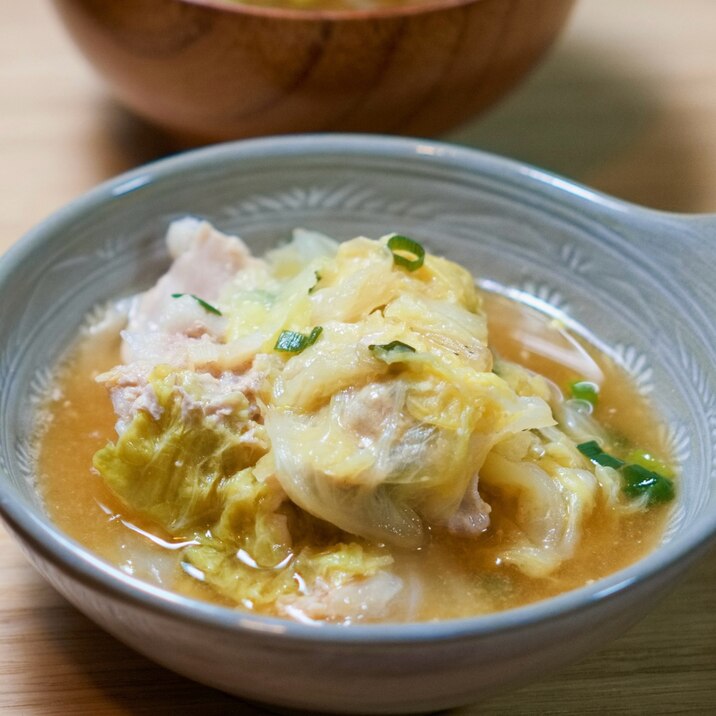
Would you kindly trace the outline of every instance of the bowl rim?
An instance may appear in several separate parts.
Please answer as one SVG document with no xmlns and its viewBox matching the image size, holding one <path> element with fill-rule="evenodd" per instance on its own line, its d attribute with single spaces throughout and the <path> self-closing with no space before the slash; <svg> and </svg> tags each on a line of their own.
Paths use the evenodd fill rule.
<svg viewBox="0 0 716 716">
<path fill-rule="evenodd" d="M 22 503 L 0 475 L 0 514 L 15 533 L 46 561 L 90 588 L 143 609 L 203 625 L 243 634 L 250 632 L 284 640 L 365 644 L 449 641 L 482 637 L 569 617 L 619 595 L 632 586 L 645 583 L 664 571 L 684 569 L 716 539 L 716 513 L 702 516 L 689 534 L 660 546 L 634 564 L 580 588 L 517 608 L 471 617 L 433 622 L 361 624 L 348 627 L 329 624 L 303 624 L 276 617 L 262 616 L 189 598 L 132 577 L 90 552 Z M 54 233 L 81 216 L 146 185 L 175 177 L 185 170 L 251 160 L 271 160 L 283 157 L 347 155 L 364 158 L 411 159 L 436 164 L 444 168 L 465 170 L 492 177 L 574 207 L 609 215 L 612 220 L 628 225 L 639 224 L 643 229 L 666 218 L 686 224 L 694 215 L 682 215 L 636 206 L 524 163 L 469 148 L 432 140 L 376 135 L 338 134 L 314 134 L 271 137 L 224 143 L 196 149 L 140 166 L 106 181 L 67 204 L 30 230 L 0 257 L 0 288 L 15 266 L 30 259 Z"/>
</svg>

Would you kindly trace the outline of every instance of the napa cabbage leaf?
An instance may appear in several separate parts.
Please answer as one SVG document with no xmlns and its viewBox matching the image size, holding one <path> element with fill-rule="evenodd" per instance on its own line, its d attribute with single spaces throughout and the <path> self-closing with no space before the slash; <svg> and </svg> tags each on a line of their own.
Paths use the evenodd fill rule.
<svg viewBox="0 0 716 716">
<path fill-rule="evenodd" d="M 249 402 L 240 391 L 225 396 L 226 413 L 221 416 L 207 416 L 203 410 L 201 381 L 197 374 L 189 370 L 174 371 L 165 366 L 159 366 L 151 372 L 149 383 L 161 413 L 157 419 L 148 411 L 140 409 L 117 441 L 109 444 L 95 454 L 93 463 L 111 490 L 128 506 L 173 534 L 186 534 L 201 529 L 217 520 L 225 509 L 225 503 L 232 490 L 232 479 L 244 469 L 255 464 L 269 447 L 264 427 L 249 419 Z"/>
<path fill-rule="evenodd" d="M 140 409 L 118 440 L 95 453 L 94 464 L 112 491 L 135 512 L 157 524 L 173 535 L 193 540 L 182 559 L 194 569 L 191 573 L 231 602 L 250 604 L 256 609 L 267 608 L 281 598 L 291 601 L 320 584 L 323 590 L 370 578 L 393 561 L 384 547 L 361 544 L 327 524 L 300 512 L 286 500 L 286 494 L 266 469 L 268 443 L 264 427 L 250 419 L 248 399 L 240 392 L 224 397 L 229 409 L 219 416 L 207 414 L 198 378 L 192 371 L 175 371 L 160 366 L 153 371 L 149 380 L 161 410 L 159 417 Z"/>
</svg>

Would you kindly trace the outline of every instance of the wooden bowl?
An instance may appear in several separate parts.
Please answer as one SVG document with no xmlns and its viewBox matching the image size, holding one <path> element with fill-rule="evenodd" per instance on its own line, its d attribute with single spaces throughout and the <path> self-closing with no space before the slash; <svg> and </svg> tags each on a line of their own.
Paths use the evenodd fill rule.
<svg viewBox="0 0 716 716">
<path fill-rule="evenodd" d="M 118 98 L 137 113 L 187 139 L 202 141 L 281 133 L 325 131 L 385 132 L 429 135 L 444 131 L 493 103 L 536 63 L 563 27 L 574 0 L 422 0 L 422 4 L 360 11 L 311 11 L 253 7 L 213 0 L 53 0 L 78 47 L 109 83 Z"/>
</svg>

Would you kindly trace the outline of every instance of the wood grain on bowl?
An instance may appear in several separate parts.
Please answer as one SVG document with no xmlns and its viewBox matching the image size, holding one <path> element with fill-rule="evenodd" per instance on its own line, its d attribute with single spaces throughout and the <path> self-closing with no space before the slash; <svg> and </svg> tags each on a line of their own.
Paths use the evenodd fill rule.
<svg viewBox="0 0 716 716">
<path fill-rule="evenodd" d="M 138 113 L 182 136 L 200 140 L 310 131 L 359 131 L 434 134 L 455 125 L 488 106 L 515 84 L 540 58 L 565 23 L 574 0 L 437 0 L 433 3 L 364 11 L 305 11 L 180 0 L 53 0 L 77 44 L 112 87 L 118 98 Z"/>
</svg>

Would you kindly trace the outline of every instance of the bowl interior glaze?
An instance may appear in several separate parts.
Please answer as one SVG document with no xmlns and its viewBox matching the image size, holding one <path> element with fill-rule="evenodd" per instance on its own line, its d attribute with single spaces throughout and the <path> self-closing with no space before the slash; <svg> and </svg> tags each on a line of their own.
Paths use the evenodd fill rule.
<svg viewBox="0 0 716 716">
<path fill-rule="evenodd" d="M 603 598 L 688 557 L 716 533 L 716 288 L 711 275 L 716 262 L 715 218 L 687 217 L 645 210 L 609 198 L 539 170 L 469 150 L 421 140 L 332 135 L 317 135 L 249 141 L 207 148 L 143 167 L 102 185 L 45 221 L 9 251 L 0 263 L 0 509 L 7 522 L 35 549 L 39 546 L 58 568 L 72 570 L 109 592 L 121 592 L 156 611 L 176 609 L 214 627 L 237 631 L 249 622 L 303 639 L 362 643 L 466 637 L 544 620 Z M 375 237 L 393 231 L 408 235 L 469 268 L 486 288 L 510 295 L 560 318 L 622 364 L 663 416 L 668 427 L 662 439 L 676 457 L 682 477 L 677 502 L 662 543 L 656 551 L 628 569 L 560 597 L 501 614 L 441 624 L 360 627 L 357 631 L 328 627 L 319 631 L 269 618 L 249 617 L 237 621 L 235 612 L 145 587 L 113 567 L 96 565 L 98 561 L 48 523 L 34 485 L 33 412 L 49 391 L 52 367 L 89 311 L 100 303 L 148 287 L 169 262 L 161 239 L 169 220 L 189 213 L 208 218 L 224 231 L 239 233 L 258 254 L 285 238 L 298 225 L 344 239 L 360 234 Z"/>
</svg>

